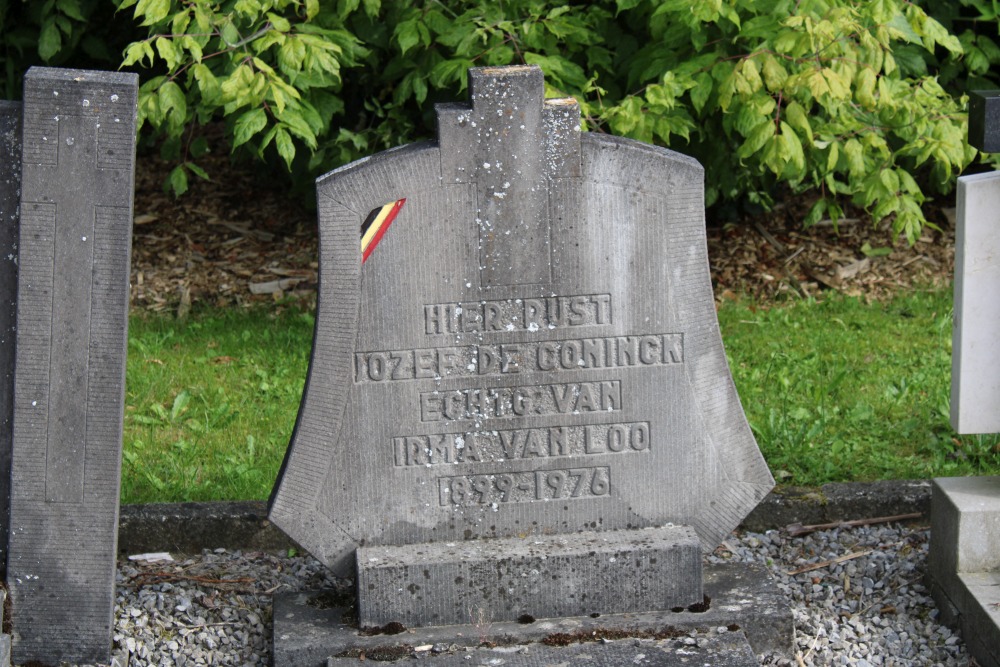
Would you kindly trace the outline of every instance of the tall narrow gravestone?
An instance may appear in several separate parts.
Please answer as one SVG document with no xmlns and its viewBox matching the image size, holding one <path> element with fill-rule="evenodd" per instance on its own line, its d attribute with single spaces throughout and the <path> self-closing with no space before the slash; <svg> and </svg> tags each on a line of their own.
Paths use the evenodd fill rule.
<svg viewBox="0 0 1000 667">
<path fill-rule="evenodd" d="M 0 573 L 0 577 L 5 572 L 7 556 L 10 498 L 10 465 L 12 445 L 12 425 L 15 351 L 17 276 L 17 243 L 19 212 L 21 160 L 21 104 L 14 102 L 0 101 L 0 481 Z"/>
<path fill-rule="evenodd" d="M 701 550 L 714 548 L 774 485 L 743 415 L 721 345 L 707 263 L 701 166 L 691 158 L 633 141 L 579 132 L 579 110 L 574 100 L 543 100 L 543 77 L 538 67 L 470 69 L 471 105 L 438 106 L 439 141 L 396 149 L 334 171 L 318 181 L 321 288 L 312 361 L 296 429 L 270 504 L 270 519 L 333 570 L 359 576 L 361 625 L 381 625 L 392 619 L 415 625 L 467 622 L 475 612 L 496 620 L 688 605 L 701 600 Z M 521 579 L 521 565 L 548 581 Z"/>
<path fill-rule="evenodd" d="M 1000 171 L 958 178 L 951 402 L 951 424 L 958 433 L 1000 433 L 1000 247 L 996 232 L 1000 216 Z M 928 576 L 931 590 L 941 609 L 944 620 L 961 628 L 971 653 L 983 667 L 1000 667 L 1000 477 L 934 478 L 932 498 L 931 542 L 928 558 Z M 970 94 L 969 143 L 983 152 L 1000 152 L 1000 91 L 975 91 Z"/>
<path fill-rule="evenodd" d="M 14 661 L 19 662 L 107 662 L 110 658 L 119 493 L 134 166 L 137 77 L 131 74 L 33 68 L 25 75 L 18 267 L 16 370 L 14 391 L 10 531 L 7 578 L 14 610 Z"/>
</svg>

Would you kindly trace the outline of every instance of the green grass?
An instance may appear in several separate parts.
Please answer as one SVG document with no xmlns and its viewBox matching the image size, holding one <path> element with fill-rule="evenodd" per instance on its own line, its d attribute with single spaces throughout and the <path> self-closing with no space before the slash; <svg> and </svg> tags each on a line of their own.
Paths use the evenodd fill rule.
<svg viewBox="0 0 1000 667">
<path fill-rule="evenodd" d="M 727 304 L 718 315 L 731 367 L 747 416 L 770 467 L 779 483 L 810 486 L 829 482 L 1000 473 L 1000 439 L 996 436 L 956 436 L 949 424 L 952 312 L 950 291 L 918 292 L 899 296 L 888 302 L 868 304 L 856 298 L 837 297 L 765 309 L 748 303 Z"/>
<path fill-rule="evenodd" d="M 727 353 L 741 399 L 762 451 L 780 484 L 815 485 L 827 482 L 976 474 L 1000 474 L 1000 437 L 956 437 L 948 423 L 951 329 L 951 294 L 944 292 L 914 292 L 885 303 L 868 304 L 853 298 L 830 297 L 824 301 L 765 307 L 747 302 L 725 304 L 719 313 Z M 277 313 L 267 310 L 201 311 L 182 324 L 167 316 L 134 315 L 130 324 L 122 498 L 125 503 L 266 498 L 273 484 L 293 428 L 308 364 L 313 324 L 312 314 L 286 308 Z"/>
<path fill-rule="evenodd" d="M 306 374 L 314 321 L 310 313 L 285 310 L 280 313 L 232 310 L 195 313 L 185 324 L 165 316 L 137 315 L 130 319 L 123 457 L 122 499 L 123 503 L 255 499 L 266 498 L 274 482 L 293 428 Z"/>
</svg>

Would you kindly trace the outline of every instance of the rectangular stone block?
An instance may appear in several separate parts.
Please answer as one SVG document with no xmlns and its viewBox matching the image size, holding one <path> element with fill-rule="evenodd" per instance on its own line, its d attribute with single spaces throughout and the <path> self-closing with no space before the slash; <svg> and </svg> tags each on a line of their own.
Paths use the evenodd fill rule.
<svg viewBox="0 0 1000 667">
<path fill-rule="evenodd" d="M 107 663 L 110 659 L 120 475 L 134 170 L 137 75 L 33 67 L 25 76 L 20 218 L 17 341 L 14 401 L 10 543 L 7 578 L 15 611 L 13 640 L 15 662 Z"/>
<path fill-rule="evenodd" d="M 973 91 L 969 93 L 969 122 L 968 135 L 970 144 L 980 150 L 986 152 L 1000 152 L 1000 91 Z"/>
<path fill-rule="evenodd" d="M 629 531 L 587 532 L 569 536 L 536 536 L 400 546 L 363 547 L 358 550 L 359 623 L 363 628 L 397 622 L 410 626 L 515 621 L 524 617 L 545 618 L 683 608 L 703 601 L 701 549 L 696 531 L 684 525 Z"/>
<path fill-rule="evenodd" d="M 19 207 L 21 172 L 21 103 L 0 101 L 0 577 L 6 572 L 10 501 L 10 467 L 12 444 L 12 423 L 14 379 L 17 283 L 17 244 L 19 224 Z"/>
<path fill-rule="evenodd" d="M 929 558 L 929 567 L 933 576 L 937 577 L 939 573 L 956 573 L 983 572 L 1000 570 L 1000 477 L 934 478 L 932 502 L 931 539 Z"/>
<path fill-rule="evenodd" d="M 960 433 L 985 433 L 1000 432 L 1000 348 L 997 344 L 1000 331 L 1000 235 L 995 234 L 1000 221 L 1000 171 L 958 178 L 952 377 L 951 398 L 951 424 Z"/>
</svg>

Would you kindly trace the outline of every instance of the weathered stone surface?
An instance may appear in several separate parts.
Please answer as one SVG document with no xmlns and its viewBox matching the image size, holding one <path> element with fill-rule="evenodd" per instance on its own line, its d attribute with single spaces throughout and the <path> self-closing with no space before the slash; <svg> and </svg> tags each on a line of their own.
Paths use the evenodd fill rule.
<svg viewBox="0 0 1000 667">
<path fill-rule="evenodd" d="M 325 665 L 327 657 L 370 651 L 375 648 L 437 644 L 475 647 L 484 642 L 530 645 L 554 634 L 590 634 L 596 631 L 657 632 L 668 626 L 685 632 L 730 626 L 746 636 L 754 653 L 777 653 L 791 657 L 793 653 L 793 625 L 788 600 L 777 588 L 769 572 L 760 564 L 705 565 L 704 588 L 711 601 L 710 608 L 703 612 L 660 612 L 545 619 L 532 623 L 502 622 L 416 628 L 399 635 L 359 635 L 355 618 L 344 618 L 346 612 L 352 617 L 354 611 L 326 604 L 330 596 L 318 592 L 274 595 L 274 664 L 293 667 Z"/>
<path fill-rule="evenodd" d="M 928 563 L 932 573 L 961 573 L 1000 570 L 1000 477 L 958 477 L 933 479 L 931 541 Z"/>
<path fill-rule="evenodd" d="M 359 623 L 364 627 L 380 627 L 395 621 L 409 627 L 473 623 L 477 620 L 515 621 L 526 616 L 544 618 L 665 610 L 703 602 L 701 549 L 697 536 L 689 526 L 671 526 L 632 531 L 589 532 L 570 535 L 540 536 L 415 545 L 358 548 Z"/>
<path fill-rule="evenodd" d="M 1000 347 L 996 343 L 1000 328 L 1000 239 L 995 232 L 1000 216 L 1000 171 L 962 177 L 958 179 L 951 403 L 951 423 L 959 433 L 985 433 L 1000 432 Z"/>
<path fill-rule="evenodd" d="M 713 548 L 774 485 L 743 415 L 726 363 L 715 314 L 706 254 L 702 168 L 691 158 L 633 141 L 578 132 L 578 109 L 572 100 L 544 100 L 541 70 L 523 67 L 471 70 L 472 105 L 439 106 L 439 141 L 389 151 L 332 172 L 318 181 L 321 281 L 313 356 L 297 427 L 270 504 L 270 518 L 336 573 L 351 574 L 357 545 L 398 545 L 548 534 L 635 529 L 672 523 L 693 526 L 705 548 Z M 391 228 L 373 217 L 366 240 L 358 233 L 366 219 L 405 199 Z"/>
<path fill-rule="evenodd" d="M 10 491 L 9 483 L 12 442 L 12 424 L 15 351 L 14 338 L 15 334 L 17 287 L 17 247 L 21 169 L 21 103 L 0 101 L 0 577 L 5 572 L 7 556 Z"/>
<path fill-rule="evenodd" d="M 933 480 L 930 551 L 928 557 L 928 577 L 931 590 L 943 612 L 944 620 L 961 628 L 972 653 L 980 664 L 1000 667 L 1000 555 L 1000 477 L 963 477 L 959 478 L 938 478 Z"/>
<path fill-rule="evenodd" d="M 13 639 L 15 661 L 106 663 L 110 657 L 119 493 L 132 210 L 137 77 L 133 74 L 34 68 L 25 76 L 16 371 L 14 405 L 10 552 L 8 562 L 8 582 L 16 614 Z"/>
<path fill-rule="evenodd" d="M 1000 91 L 971 91 L 969 95 L 969 119 L 968 138 L 971 145 L 984 152 L 1000 152 Z"/>
<path fill-rule="evenodd" d="M 759 663 L 742 633 L 736 632 L 714 633 L 711 629 L 692 637 L 657 640 L 628 638 L 606 642 L 589 642 L 573 644 L 563 647 L 540 644 L 471 649 L 432 658 L 435 667 L 491 667 L 497 665 L 508 667 L 552 667 L 556 666 L 603 667 L 620 667 L 628 665 L 647 667 L 689 667 L 704 665 L 715 667 L 759 667 Z M 346 657 L 333 661 L 333 665 L 344 664 L 356 664 L 357 658 Z"/>
</svg>

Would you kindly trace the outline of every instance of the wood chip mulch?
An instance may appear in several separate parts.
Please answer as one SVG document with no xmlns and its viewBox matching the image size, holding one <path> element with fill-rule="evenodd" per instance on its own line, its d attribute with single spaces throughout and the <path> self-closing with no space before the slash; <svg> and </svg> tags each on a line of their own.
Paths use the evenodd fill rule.
<svg viewBox="0 0 1000 667">
<path fill-rule="evenodd" d="M 140 156 L 137 164 L 134 238 L 132 261 L 132 306 L 137 309 L 174 312 L 183 318 L 193 304 L 240 307 L 290 298 L 314 302 L 317 284 L 317 239 L 315 214 L 245 166 L 233 165 L 223 149 L 202 162 L 213 178 L 209 182 L 193 179 L 188 193 L 177 199 L 161 187 L 171 167 L 157 156 Z M 764 303 L 839 293 L 880 300 L 901 289 L 949 284 L 954 265 L 954 209 L 928 205 L 928 216 L 941 230 L 928 229 L 912 248 L 902 238 L 894 242 L 886 225 L 876 228 L 864 214 L 841 221 L 836 228 L 827 221 L 804 230 L 799 223 L 812 202 L 801 196 L 777 207 L 772 212 L 734 223 L 709 225 L 709 255 L 716 300 L 735 299 L 746 294 Z"/>
</svg>

